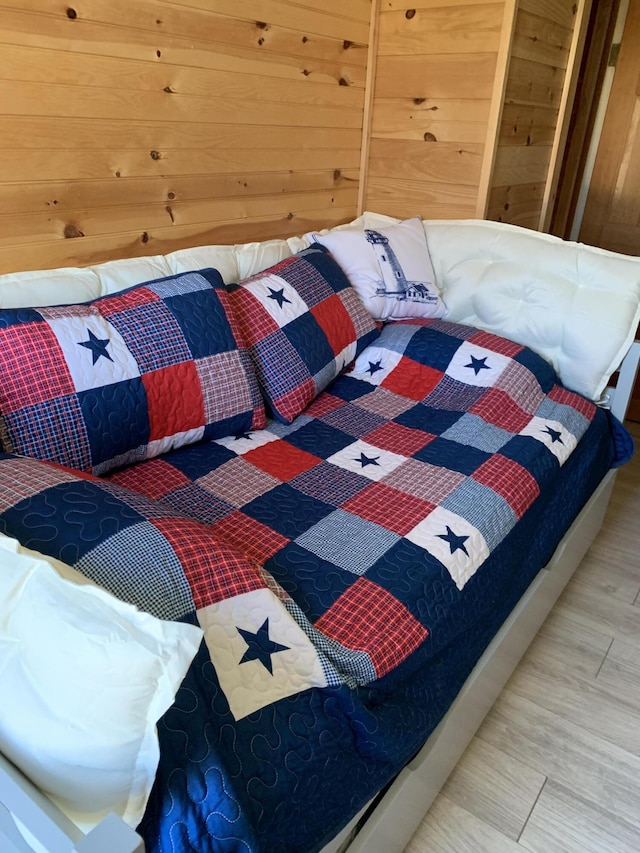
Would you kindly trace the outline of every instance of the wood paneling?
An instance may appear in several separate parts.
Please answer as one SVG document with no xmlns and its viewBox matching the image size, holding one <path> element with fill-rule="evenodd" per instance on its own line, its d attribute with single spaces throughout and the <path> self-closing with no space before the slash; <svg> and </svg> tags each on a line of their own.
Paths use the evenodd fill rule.
<svg viewBox="0 0 640 853">
<path fill-rule="evenodd" d="M 571 0 L 520 0 L 515 23 L 500 130 L 486 214 L 488 218 L 536 229 L 540 227 L 543 210 L 554 171 L 554 145 L 561 130 L 563 94 L 569 82 L 566 71 L 570 61 L 580 5 Z"/>
<path fill-rule="evenodd" d="M 200 243 L 239 241 L 291 234 L 352 218 L 356 215 L 371 4 L 369 0 L 206 0 L 85 0 L 69 5 L 43 0 L 0 0 L 0 87 L 0 271 L 102 261 L 123 255 L 148 254 Z"/>
<path fill-rule="evenodd" d="M 426 218 L 458 218 L 475 216 L 496 75 L 498 54 L 503 32 L 504 2 L 474 2 L 470 0 L 405 0 L 382 0 L 379 21 L 379 33 L 365 202 L 366 208 L 401 217 L 419 214 Z"/>
</svg>

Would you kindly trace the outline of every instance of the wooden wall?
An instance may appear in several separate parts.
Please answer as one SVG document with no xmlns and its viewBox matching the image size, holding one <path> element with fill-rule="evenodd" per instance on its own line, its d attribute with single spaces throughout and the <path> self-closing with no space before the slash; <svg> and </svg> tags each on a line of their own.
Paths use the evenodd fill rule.
<svg viewBox="0 0 640 853">
<path fill-rule="evenodd" d="M 476 215 L 487 136 L 502 33 L 505 4 L 504 0 L 381 0 L 377 54 L 365 203 L 366 208 L 402 217 L 419 213 L 425 218 L 462 218 Z"/>
<path fill-rule="evenodd" d="M 580 5 L 574 0 L 520 0 L 511 45 L 505 96 L 486 217 L 535 229 L 539 227 L 554 161 L 554 146 L 566 82 L 566 70 L 570 63 L 571 49 Z"/>
<path fill-rule="evenodd" d="M 3 0 L 0 23 L 0 271 L 90 263 L 116 257 L 161 253 L 188 245 L 240 241 L 286 235 L 353 218 L 356 213 L 371 0 L 7 0 Z"/>
</svg>

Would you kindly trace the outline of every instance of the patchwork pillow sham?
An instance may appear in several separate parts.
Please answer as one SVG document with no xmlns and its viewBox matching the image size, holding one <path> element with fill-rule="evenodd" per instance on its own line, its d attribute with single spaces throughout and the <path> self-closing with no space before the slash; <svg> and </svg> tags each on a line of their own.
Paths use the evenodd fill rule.
<svg viewBox="0 0 640 853">
<path fill-rule="evenodd" d="M 0 669 L 4 694 L 0 708 L 0 746 L 3 752 L 86 833 L 104 817 L 113 811 L 134 829 L 141 821 L 160 759 L 156 723 L 173 702 L 177 691 L 201 643 L 203 631 L 192 624 L 164 621 L 139 611 L 92 584 L 65 565 L 22 547 L 15 539 L 0 535 Z"/>
<path fill-rule="evenodd" d="M 0 438 L 5 451 L 14 452 L 97 474 L 203 439 L 213 439 L 266 425 L 266 416 L 258 385 L 223 283 L 216 270 L 209 269 L 161 278 L 87 303 L 41 308 L 4 309 L 0 311 Z"/>
<path fill-rule="evenodd" d="M 359 295 L 365 307 L 377 321 L 412 318 L 441 318 L 447 313 L 438 289 L 422 222 L 419 216 L 397 223 L 374 228 L 350 227 L 336 229 L 326 234 L 311 234 L 313 240 L 328 248 Z"/>
<path fill-rule="evenodd" d="M 313 245 L 266 270 L 229 287 L 232 304 L 253 358 L 260 384 L 275 418 L 286 424 L 291 423 L 322 390 L 379 334 L 377 327 L 339 266 L 323 246 Z"/>
</svg>

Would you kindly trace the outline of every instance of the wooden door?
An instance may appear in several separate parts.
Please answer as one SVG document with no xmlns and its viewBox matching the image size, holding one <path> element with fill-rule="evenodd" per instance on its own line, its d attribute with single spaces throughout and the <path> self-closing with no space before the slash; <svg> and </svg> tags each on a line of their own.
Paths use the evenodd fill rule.
<svg viewBox="0 0 640 853">
<path fill-rule="evenodd" d="M 640 0 L 630 0 L 624 31 L 610 97 L 592 176 L 579 237 L 582 242 L 627 254 L 640 255 Z"/>
</svg>

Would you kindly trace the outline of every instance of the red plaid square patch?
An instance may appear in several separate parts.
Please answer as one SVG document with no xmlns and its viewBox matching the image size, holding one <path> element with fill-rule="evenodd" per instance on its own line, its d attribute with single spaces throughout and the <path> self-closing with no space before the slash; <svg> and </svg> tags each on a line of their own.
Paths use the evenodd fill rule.
<svg viewBox="0 0 640 853">
<path fill-rule="evenodd" d="M 247 287 L 230 292 L 229 297 L 244 338 L 249 345 L 253 345 L 279 330 L 279 326 L 275 319 L 268 313 L 259 300 Z"/>
<path fill-rule="evenodd" d="M 204 403 L 197 369 L 194 362 L 185 362 L 160 369 L 143 375 L 142 380 L 146 392 L 150 426 L 150 441 L 203 427 L 205 422 Z"/>
<path fill-rule="evenodd" d="M 410 457 L 431 442 L 437 436 L 396 423 L 388 422 L 362 438 L 377 447 L 397 453 L 403 456 Z"/>
<path fill-rule="evenodd" d="M 512 358 L 522 351 L 524 347 L 511 341 L 491 333 L 484 331 L 479 331 L 468 338 L 469 342 L 499 354 Z"/>
<path fill-rule="evenodd" d="M 471 408 L 469 413 L 477 415 L 487 422 L 506 430 L 514 434 L 519 434 L 531 420 L 531 416 L 522 410 L 512 399 L 509 394 L 496 388 L 490 388 L 483 395 Z"/>
<path fill-rule="evenodd" d="M 119 484 L 137 493 L 143 494 L 154 499 L 160 498 L 191 482 L 184 474 L 170 464 L 158 458 L 138 463 L 133 466 L 128 467 L 105 478 L 112 482 Z"/>
<path fill-rule="evenodd" d="M 267 443 L 243 455 L 244 460 L 250 463 L 255 467 L 285 482 L 314 467 L 322 461 L 319 457 L 296 447 L 283 440 L 279 440 Z"/>
<path fill-rule="evenodd" d="M 406 607 L 386 590 L 362 576 L 346 590 L 315 624 L 315 627 L 347 648 L 364 651 L 371 658 L 377 677 L 381 677 L 404 661 L 429 636 L 429 631 L 415 619 Z"/>
<path fill-rule="evenodd" d="M 417 497 L 406 494 L 383 483 L 373 483 L 342 505 L 343 509 L 349 511 L 362 518 L 380 525 L 400 535 L 405 535 L 436 508 L 435 504 Z"/>
<path fill-rule="evenodd" d="M 287 545 L 290 540 L 286 537 L 240 511 L 236 510 L 214 524 L 212 528 L 221 538 L 240 549 L 251 559 L 261 565 L 268 559 Z"/>
<path fill-rule="evenodd" d="M 435 388 L 442 378 L 443 373 L 431 367 L 425 366 L 403 356 L 394 370 L 382 381 L 381 385 L 394 393 L 406 398 L 418 401 L 422 399 Z"/>
<path fill-rule="evenodd" d="M 128 292 L 104 298 L 100 303 L 100 313 L 107 318 L 134 308 L 152 303 L 161 301 L 160 297 L 152 291 L 145 288 L 137 288 Z"/>
<path fill-rule="evenodd" d="M 509 504 L 519 519 L 537 497 L 540 490 L 535 478 L 520 464 L 499 454 L 495 454 L 479 466 L 472 475 L 473 479 L 502 496 Z"/>
<path fill-rule="evenodd" d="M 353 324 L 339 296 L 337 294 L 328 298 L 311 308 L 311 313 L 314 317 L 324 332 L 335 356 L 339 355 L 347 346 L 355 340 L 356 334 Z"/>
<path fill-rule="evenodd" d="M 287 423 L 291 423 L 296 416 L 304 411 L 309 402 L 313 400 L 316 394 L 316 389 L 314 380 L 309 378 L 295 387 L 290 391 L 275 398 L 273 402 L 277 407 L 278 412 Z"/>
<path fill-rule="evenodd" d="M 324 415 L 336 410 L 346 405 L 346 401 L 342 399 L 332 396 L 329 392 L 324 392 L 315 399 L 306 409 L 305 414 L 315 418 L 320 418 Z"/>
<path fill-rule="evenodd" d="M 580 395 L 565 389 L 555 384 L 548 394 L 548 397 L 555 402 L 572 407 L 590 421 L 593 419 L 596 409 L 595 405 Z"/>
<path fill-rule="evenodd" d="M 199 609 L 231 597 L 264 587 L 258 568 L 240 552 L 217 537 L 210 528 L 197 522 L 179 518 L 158 518 L 149 520 L 166 538 L 179 560 L 190 586 L 196 608 Z"/>
<path fill-rule="evenodd" d="M 6 413 L 18 411 L 25 407 L 75 393 L 75 387 L 64 356 L 53 330 L 45 321 L 14 325 L 0 330 L 0 347 L 3 352 L 3 358 L 0 364 L 0 408 Z"/>
</svg>

